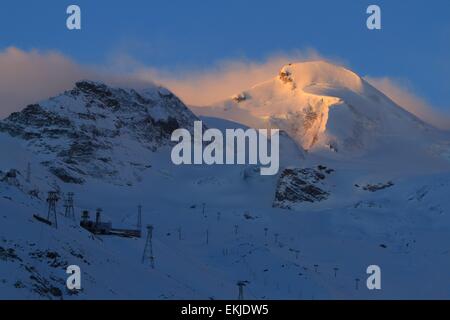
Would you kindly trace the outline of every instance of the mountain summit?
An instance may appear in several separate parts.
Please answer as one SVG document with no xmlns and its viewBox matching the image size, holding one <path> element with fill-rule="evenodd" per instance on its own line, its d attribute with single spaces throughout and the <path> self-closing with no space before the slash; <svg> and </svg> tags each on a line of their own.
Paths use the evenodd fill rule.
<svg viewBox="0 0 450 320">
<path fill-rule="evenodd" d="M 171 132 L 180 127 L 190 129 L 197 118 L 173 93 L 162 87 L 155 87 L 140 91 L 132 89 L 114 88 L 102 83 L 90 81 L 80 81 L 70 90 L 40 103 L 30 105 L 21 111 L 12 114 L 0 123 L 0 130 L 14 137 L 21 138 L 26 145 L 53 174 L 65 182 L 82 183 L 86 176 L 102 178 L 119 182 L 135 180 L 139 173 L 149 167 L 147 154 L 162 146 L 170 144 Z"/>
<path fill-rule="evenodd" d="M 276 77 L 235 95 L 230 99 L 209 108 L 198 108 L 198 112 L 207 115 L 212 115 L 243 123 L 252 127 L 275 127 L 285 131 L 302 147 L 307 150 L 326 149 L 344 154 L 366 151 L 377 145 L 387 138 L 401 137 L 402 140 L 410 138 L 412 131 L 416 134 L 433 132 L 436 130 L 396 104 L 381 92 L 373 87 L 355 73 L 343 67 L 322 61 L 308 62 L 289 64 L 282 67 Z"/>
</svg>

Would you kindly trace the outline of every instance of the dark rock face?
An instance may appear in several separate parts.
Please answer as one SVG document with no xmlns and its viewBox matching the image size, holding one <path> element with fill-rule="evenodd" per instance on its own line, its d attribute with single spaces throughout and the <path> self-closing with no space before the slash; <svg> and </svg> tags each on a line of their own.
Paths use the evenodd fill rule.
<svg viewBox="0 0 450 320">
<path fill-rule="evenodd" d="M 388 188 L 389 188 L 395 185 L 394 184 L 392 181 L 389 181 L 385 183 L 369 184 L 362 186 L 362 189 L 366 191 L 374 192 Z M 358 185 L 355 186 L 359 187 Z"/>
<path fill-rule="evenodd" d="M 60 167 L 56 168 L 52 167 L 51 169 L 50 167 L 50 172 L 52 173 L 61 180 L 66 183 L 81 184 L 85 181 L 84 180 L 73 176 L 64 169 L 65 168 Z"/>
<path fill-rule="evenodd" d="M 334 169 L 329 169 L 323 166 L 319 166 L 318 169 L 308 168 L 288 168 L 283 170 L 279 178 L 276 190 L 275 199 L 272 206 L 285 209 L 291 209 L 295 206 L 303 202 L 310 202 L 310 203 L 322 201 L 328 198 L 329 193 L 323 189 L 323 180 L 325 180 L 328 174 L 332 173 Z"/>
<path fill-rule="evenodd" d="M 242 93 L 234 95 L 231 99 L 237 103 L 239 103 L 248 99 L 248 97 L 246 93 Z"/>
<path fill-rule="evenodd" d="M 130 144 L 139 144 L 144 150 L 152 152 L 162 146 L 173 144 L 170 140 L 173 131 L 181 127 L 192 131 L 194 122 L 198 119 L 175 95 L 166 89 L 156 87 L 141 91 L 109 87 L 105 84 L 89 81 L 77 82 L 73 89 L 41 103 L 29 105 L 20 112 L 15 112 L 0 123 L 0 131 L 25 140 L 28 148 L 46 159 L 42 161 L 56 177 L 67 183 L 83 183 L 84 175 L 99 178 L 105 177 L 112 180 L 119 177 L 123 164 L 132 161 L 133 155 L 127 153 L 130 158 L 114 163 L 112 159 L 117 159 L 117 154 L 123 154 Z M 146 167 L 147 163 L 142 163 L 142 167 Z M 145 152 L 140 149 L 134 152 Z"/>
<path fill-rule="evenodd" d="M 10 261 L 17 260 L 22 261 L 22 259 L 18 257 L 18 256 L 13 248 L 8 248 L 6 249 L 1 246 L 0 247 L 0 261 Z"/>
<path fill-rule="evenodd" d="M 0 131 L 7 132 L 12 136 L 19 136 L 26 140 L 29 140 L 42 137 L 42 133 L 34 130 L 35 129 L 43 128 L 46 134 L 51 135 L 57 130 L 61 133 L 65 133 L 73 128 L 71 121 L 64 117 L 59 116 L 56 112 L 47 111 L 38 104 L 33 104 L 28 106 L 20 112 L 15 112 L 3 121 L 0 122 Z M 59 129 L 50 129 L 51 125 L 56 127 Z"/>
</svg>

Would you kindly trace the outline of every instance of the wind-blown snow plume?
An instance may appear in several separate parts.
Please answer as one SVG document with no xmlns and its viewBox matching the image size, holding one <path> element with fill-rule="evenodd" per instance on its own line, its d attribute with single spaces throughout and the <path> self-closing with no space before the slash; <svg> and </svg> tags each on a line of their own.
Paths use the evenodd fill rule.
<svg viewBox="0 0 450 320">
<path fill-rule="evenodd" d="M 84 79 L 95 80 L 119 86 L 131 86 L 139 89 L 156 82 L 168 87 L 173 91 L 187 104 L 199 106 L 209 105 L 227 98 L 234 94 L 270 78 L 279 71 L 280 66 L 293 61 L 301 61 L 313 59 L 325 60 L 320 54 L 313 50 L 299 51 L 293 53 L 275 55 L 261 62 L 256 62 L 246 59 L 229 60 L 218 63 L 212 67 L 201 70 L 177 69 L 168 71 L 140 64 L 131 58 L 127 59 L 114 60 L 109 67 L 81 65 L 61 53 L 50 51 L 45 52 L 36 50 L 25 51 L 11 46 L 0 52 L 0 119 L 15 111 L 19 111 L 28 104 L 50 97 L 72 87 L 78 81 Z M 365 79 L 401 106 L 425 121 L 439 128 L 444 129 L 450 128 L 450 118 L 437 111 L 424 100 L 416 95 L 406 86 L 390 78 L 375 78 L 367 76 Z M 112 73 L 105 70 L 120 70 Z"/>
<path fill-rule="evenodd" d="M 256 62 L 246 59 L 228 60 L 220 62 L 210 68 L 202 70 L 167 71 L 144 67 L 135 72 L 137 78 L 144 80 L 156 79 L 172 90 L 189 105 L 204 106 L 212 104 L 225 99 L 238 92 L 270 78 L 277 73 L 281 66 L 290 62 L 296 61 L 317 60 L 315 59 L 326 60 L 320 54 L 313 50 L 309 50 L 305 52 L 300 51 L 290 54 L 281 54 L 275 55 L 261 62 Z"/>
<path fill-rule="evenodd" d="M 0 117 L 8 116 L 11 112 L 20 110 L 26 105 L 58 93 L 71 87 L 74 82 L 89 75 L 89 71 L 73 62 L 65 56 L 55 52 L 41 52 L 34 50 L 26 52 L 16 48 L 10 47 L 0 53 Z"/>
<path fill-rule="evenodd" d="M 382 92 L 403 108 L 415 115 L 426 122 L 438 128 L 446 130 L 450 129 L 450 115 L 439 111 L 422 98 L 413 93 L 411 89 L 406 85 L 397 80 L 394 80 L 388 77 L 378 78 L 367 76 L 366 75 L 365 80 Z"/>
</svg>

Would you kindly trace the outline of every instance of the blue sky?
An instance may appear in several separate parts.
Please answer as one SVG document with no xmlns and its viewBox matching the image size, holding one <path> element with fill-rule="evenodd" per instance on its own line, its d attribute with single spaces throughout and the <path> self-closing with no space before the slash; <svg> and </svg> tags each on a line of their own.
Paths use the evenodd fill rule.
<svg viewBox="0 0 450 320">
<path fill-rule="evenodd" d="M 0 50 L 12 46 L 22 49 L 56 50 L 80 64 L 102 65 L 121 55 L 127 55 L 146 65 L 167 70 L 190 69 L 195 70 L 207 69 L 222 60 L 245 59 L 261 61 L 275 54 L 292 52 L 296 50 L 314 49 L 323 56 L 342 61 L 358 73 L 375 77 L 387 76 L 407 81 L 414 91 L 435 106 L 450 110 L 450 0 L 384 1 L 324 1 L 320 0 L 310 1 L 242 1 L 231 0 L 179 1 L 168 0 L 88 1 L 30 1 L 16 0 L 12 1 L 2 1 L 0 13 Z M 66 8 L 69 4 L 78 4 L 82 10 L 82 31 L 68 31 L 65 26 Z M 382 10 L 382 31 L 369 31 L 365 25 L 367 15 L 365 11 L 369 4 L 378 4 Z"/>
</svg>

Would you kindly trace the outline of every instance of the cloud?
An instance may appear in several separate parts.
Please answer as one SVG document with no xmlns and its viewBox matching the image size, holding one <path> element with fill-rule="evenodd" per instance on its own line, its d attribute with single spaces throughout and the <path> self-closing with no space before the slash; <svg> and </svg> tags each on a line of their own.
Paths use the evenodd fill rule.
<svg viewBox="0 0 450 320">
<path fill-rule="evenodd" d="M 168 87 L 189 105 L 204 106 L 227 98 L 234 94 L 274 77 L 282 65 L 290 62 L 317 59 L 328 60 L 313 50 L 299 51 L 288 54 L 278 54 L 259 62 L 243 59 L 223 61 L 202 70 L 174 68 L 173 70 L 162 70 L 144 65 L 125 55 L 117 55 L 107 65 L 99 66 L 89 66 L 79 64 L 60 53 L 52 51 L 45 52 L 36 50 L 24 51 L 13 47 L 0 51 L 0 119 L 15 111 L 21 110 L 27 105 L 58 94 L 65 90 L 72 88 L 75 82 L 84 79 L 98 80 L 115 85 L 141 88 L 158 83 Z M 365 79 L 388 96 L 398 104 L 423 120 L 441 129 L 450 129 L 450 116 L 437 111 L 423 99 L 414 94 L 412 89 L 406 82 L 386 77 L 378 78 L 367 76 Z M 332 58 L 333 63 L 345 64 L 346 63 Z"/>
<path fill-rule="evenodd" d="M 124 74 L 111 74 L 106 66 L 87 66 L 76 63 L 69 58 L 55 51 L 42 51 L 36 50 L 24 51 L 14 47 L 10 47 L 0 52 L 0 118 L 4 118 L 14 111 L 19 111 L 29 104 L 34 103 L 58 94 L 73 87 L 75 83 L 80 80 L 87 79 L 100 81 L 114 85 L 123 86 L 144 87 L 150 85 L 150 81 L 142 81 L 131 75 Z"/>
<path fill-rule="evenodd" d="M 439 111 L 428 103 L 422 98 L 416 95 L 410 85 L 407 81 L 394 79 L 387 77 L 376 78 L 374 77 L 367 76 L 363 78 L 391 99 L 400 106 L 424 121 L 438 128 L 446 130 L 450 129 L 450 115 Z"/>
<path fill-rule="evenodd" d="M 12 47 L 0 52 L 0 117 L 4 117 L 14 111 L 21 109 L 26 105 L 56 94 L 71 87 L 76 80 L 89 76 L 90 72 L 84 68 L 76 64 L 69 59 L 58 53 L 54 52 L 41 52 L 34 50 L 27 52 Z"/>
<path fill-rule="evenodd" d="M 280 54 L 274 55 L 261 62 L 256 62 L 245 59 L 232 60 L 222 61 L 207 69 L 199 71 L 195 70 L 181 70 L 165 71 L 152 68 L 147 68 L 143 67 L 135 71 L 135 75 L 138 79 L 145 80 L 152 80 L 156 79 L 177 94 L 184 101 L 189 105 L 198 106 L 205 106 L 225 99 L 241 91 L 249 88 L 257 84 L 275 77 L 282 66 L 288 63 L 310 60 L 327 60 L 312 49 L 305 51 L 298 51 L 288 54 Z"/>
<path fill-rule="evenodd" d="M 313 50 L 299 51 L 288 54 L 278 54 L 260 62 L 256 62 L 245 59 L 223 61 L 202 70 L 176 68 L 172 70 L 162 70 L 142 64 L 125 54 L 115 54 L 106 65 L 89 66 L 78 64 L 66 56 L 55 51 L 41 51 L 37 50 L 25 51 L 14 47 L 10 47 L 0 52 L 0 118 L 7 116 L 12 112 L 20 110 L 28 105 L 58 94 L 73 87 L 75 82 L 84 79 L 99 80 L 113 85 L 130 86 L 139 88 L 152 85 L 156 82 L 169 88 L 189 105 L 208 105 L 227 98 L 234 94 L 275 76 L 282 65 L 289 62 L 323 58 Z"/>
</svg>

